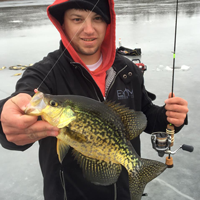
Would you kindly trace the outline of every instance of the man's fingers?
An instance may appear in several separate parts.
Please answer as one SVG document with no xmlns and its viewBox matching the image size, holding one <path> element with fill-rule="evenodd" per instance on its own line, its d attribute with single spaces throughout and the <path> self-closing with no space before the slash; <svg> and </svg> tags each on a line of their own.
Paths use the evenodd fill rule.
<svg viewBox="0 0 200 200">
<path fill-rule="evenodd" d="M 166 104 L 165 107 L 166 110 L 169 111 L 181 113 L 185 113 L 185 115 L 188 111 L 188 107 L 186 106 L 184 106 L 176 104 Z"/>
<path fill-rule="evenodd" d="M 188 112 L 188 105 L 187 101 L 179 97 L 175 97 L 175 95 L 173 98 L 168 98 L 170 99 L 165 100 L 165 105 L 167 120 L 170 124 L 171 123 L 177 127 L 182 126 L 180 125 L 184 124 L 185 119 Z M 169 97 L 170 97 L 171 94 L 169 94 Z"/>
<path fill-rule="evenodd" d="M 25 128 L 25 132 L 28 136 L 29 135 L 37 134 L 36 135 L 39 139 L 41 136 L 41 138 L 49 136 L 57 136 L 58 134 L 59 129 L 58 128 L 51 125 L 47 122 L 43 121 L 37 121 L 39 122 L 35 123 L 31 126 L 26 129 Z"/>
<path fill-rule="evenodd" d="M 167 111 L 166 112 L 166 116 L 172 118 L 178 119 L 182 119 L 183 117 L 183 120 L 186 116 L 186 114 L 184 111 L 183 113 L 181 112 Z"/>
<path fill-rule="evenodd" d="M 183 105 L 187 106 L 188 105 L 187 101 L 179 97 L 172 97 L 174 98 L 170 98 L 166 100 L 165 99 L 165 104 L 174 104 Z"/>
<path fill-rule="evenodd" d="M 6 119 L 4 120 L 3 116 L 1 120 L 3 125 L 4 126 L 5 126 L 10 129 L 16 129 L 16 127 L 19 129 L 24 129 L 28 127 L 34 123 L 37 122 L 38 117 L 36 116 L 21 115 L 20 117 L 19 115 L 17 116 L 15 115 L 10 117 L 9 121 Z"/>
<path fill-rule="evenodd" d="M 167 121 L 172 124 L 176 127 L 180 127 L 184 122 L 184 120 L 182 119 L 173 118 L 167 117 Z"/>
<path fill-rule="evenodd" d="M 51 126 L 49 123 L 43 121 L 39 121 L 37 122 L 31 126 L 25 129 L 24 128 L 23 134 L 21 131 L 20 134 L 11 134 L 6 134 L 7 140 L 16 144 L 17 145 L 22 145 L 27 144 L 34 143 L 34 142 L 49 136 L 54 136 L 55 138 L 58 134 L 59 129 L 56 127 Z M 10 129 L 11 133 L 13 132 L 11 131 L 15 129 L 13 128 L 12 130 L 12 128 Z"/>
</svg>

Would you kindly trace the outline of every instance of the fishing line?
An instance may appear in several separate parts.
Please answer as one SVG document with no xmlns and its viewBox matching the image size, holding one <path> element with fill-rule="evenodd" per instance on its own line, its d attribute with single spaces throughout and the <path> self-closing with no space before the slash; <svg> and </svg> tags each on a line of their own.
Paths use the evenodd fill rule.
<svg viewBox="0 0 200 200">
<path fill-rule="evenodd" d="M 40 84 L 37 88 L 38 89 L 34 89 L 34 92 L 37 93 L 37 92 L 48 76 L 54 68 L 58 62 L 65 52 L 69 45 L 71 45 L 72 42 L 77 35 L 79 31 L 80 31 L 88 17 L 89 17 L 99 2 L 101 0 L 97 0 L 96 4 L 93 6 L 92 10 L 91 10 L 81 26 L 80 27 L 70 41 L 67 46 L 62 52 L 61 54 L 56 61 L 52 67 L 44 78 Z"/>
</svg>

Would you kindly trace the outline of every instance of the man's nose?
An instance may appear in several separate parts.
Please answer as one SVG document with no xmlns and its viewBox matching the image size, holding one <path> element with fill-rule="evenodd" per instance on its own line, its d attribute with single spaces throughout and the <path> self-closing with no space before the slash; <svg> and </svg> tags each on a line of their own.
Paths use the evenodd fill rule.
<svg viewBox="0 0 200 200">
<path fill-rule="evenodd" d="M 91 20 L 86 20 L 84 23 L 84 32 L 88 34 L 92 34 L 94 31 L 94 25 Z"/>
</svg>

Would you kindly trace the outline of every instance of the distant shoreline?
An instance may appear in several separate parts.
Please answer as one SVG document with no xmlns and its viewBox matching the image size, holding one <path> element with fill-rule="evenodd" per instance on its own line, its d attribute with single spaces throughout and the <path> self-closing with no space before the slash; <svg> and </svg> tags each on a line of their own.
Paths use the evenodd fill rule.
<svg viewBox="0 0 200 200">
<path fill-rule="evenodd" d="M 0 2 L 9 1 L 16 1 L 14 0 L 0 0 Z"/>
</svg>

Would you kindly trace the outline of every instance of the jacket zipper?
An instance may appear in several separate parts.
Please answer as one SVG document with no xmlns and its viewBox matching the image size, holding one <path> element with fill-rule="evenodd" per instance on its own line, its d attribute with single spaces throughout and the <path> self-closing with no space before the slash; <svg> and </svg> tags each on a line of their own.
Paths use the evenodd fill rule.
<svg viewBox="0 0 200 200">
<path fill-rule="evenodd" d="M 116 79 L 119 74 L 120 73 L 125 69 L 127 68 L 127 65 L 125 66 L 119 71 L 118 71 L 113 79 L 113 80 L 108 88 L 108 90 L 106 92 L 105 97 L 105 101 L 108 95 L 110 90 L 114 84 Z M 115 182 L 113 186 L 114 186 L 114 200 L 117 200 L 117 187 Z"/>
<path fill-rule="evenodd" d="M 66 190 L 65 181 L 63 170 L 61 168 L 60 173 L 60 178 L 61 182 L 64 192 L 64 200 L 67 200 L 67 194 Z"/>
<path fill-rule="evenodd" d="M 97 91 L 94 86 L 95 83 L 96 85 L 99 89 L 101 91 L 99 87 L 96 83 L 91 75 L 88 71 L 88 70 L 84 68 L 81 64 L 80 65 L 79 63 L 77 64 L 81 66 L 80 70 L 81 68 L 81 72 L 83 76 L 87 81 L 91 83 L 92 86 L 96 96 L 98 100 L 98 101 L 102 102 L 100 98 L 104 99 L 103 95 L 102 94 L 101 92 L 101 97 L 98 95 Z M 93 84 L 92 81 L 85 76 L 83 72 L 84 69 L 86 72 L 90 77 L 93 81 Z M 75 68 L 79 67 L 75 64 L 77 63 L 72 63 L 72 64 Z"/>
<path fill-rule="evenodd" d="M 125 68 L 126 70 L 127 66 L 126 64 L 121 70 L 117 72 L 114 78 L 107 91 L 106 92 L 105 98 L 106 97 L 107 97 L 110 90 L 114 84 L 116 79 L 120 72 L 121 73 Z"/>
</svg>

